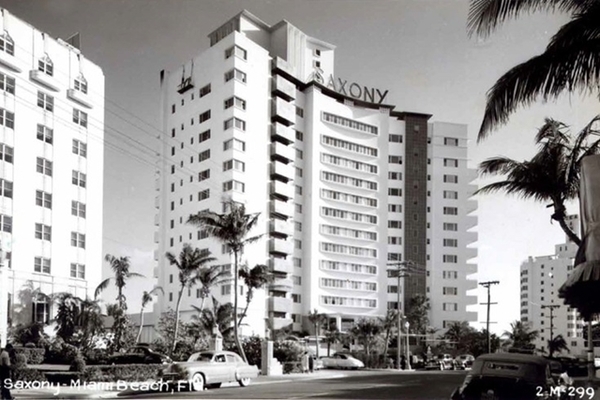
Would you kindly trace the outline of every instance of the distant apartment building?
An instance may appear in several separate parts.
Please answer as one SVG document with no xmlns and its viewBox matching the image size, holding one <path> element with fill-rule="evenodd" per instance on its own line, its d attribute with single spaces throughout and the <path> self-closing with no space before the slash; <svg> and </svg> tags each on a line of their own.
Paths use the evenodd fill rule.
<svg viewBox="0 0 600 400">
<path fill-rule="evenodd" d="M 334 75 L 334 46 L 309 36 L 285 20 L 270 26 L 245 10 L 209 34 L 210 48 L 178 67 L 160 74 L 163 135 L 156 182 L 156 275 L 165 292 L 155 304 L 155 317 L 175 306 L 178 289 L 177 271 L 165 258 L 166 251 L 178 254 L 185 243 L 210 251 L 224 270 L 231 270 L 233 261 L 228 249 L 197 228 L 185 223 L 190 215 L 205 209 L 225 213 L 224 198 L 243 203 L 249 213 L 261 213 L 258 227 L 253 234 L 264 234 L 260 241 L 246 247 L 243 259 L 250 265 L 267 264 L 277 279 L 253 298 L 243 334 L 263 334 L 268 330 L 290 327 L 295 331 L 310 330 L 306 315 L 314 310 L 329 316 L 329 322 L 344 331 L 360 318 L 383 316 L 388 308 L 404 309 L 409 298 L 422 293 L 431 299 L 431 325 L 442 329 L 451 321 L 476 321 L 476 313 L 466 310 L 477 301 L 468 291 L 477 287 L 470 277 L 478 268 L 468 261 L 478 254 L 472 244 L 477 240 L 474 192 L 475 170 L 468 167 L 467 129 L 465 125 L 429 121 L 432 115 L 397 111 L 387 103 L 388 91 L 359 84 Z M 417 263 L 419 272 L 406 278 L 402 288 L 388 270 L 388 264 L 408 260 Z M 234 290 L 239 290 L 242 308 L 247 288 L 227 283 L 214 288 L 213 294 L 220 303 L 232 302 Z M 183 318 L 188 320 L 200 302 L 199 287 L 185 292 L 181 307 Z M 400 290 L 401 304 L 396 301 Z"/>
<path fill-rule="evenodd" d="M 569 307 L 558 296 L 558 290 L 567 279 L 573 269 L 574 259 L 578 246 L 566 238 L 566 243 L 555 245 L 555 254 L 546 256 L 530 257 L 520 267 L 521 295 L 521 320 L 530 323 L 533 330 L 537 330 L 540 334 L 535 343 L 537 349 L 547 349 L 547 343 L 550 338 L 562 334 L 572 355 L 584 354 L 586 350 L 583 337 L 584 321 L 579 316 L 576 310 Z M 578 234 L 580 230 L 580 224 L 578 215 L 570 215 L 567 221 L 568 225 Z"/>
<path fill-rule="evenodd" d="M 104 139 L 104 76 L 102 70 L 84 57 L 80 50 L 61 40 L 56 40 L 12 15 L 5 9 L 0 9 L 0 165 L 0 240 L 3 256 L 0 291 L 8 307 L 0 312 L 0 321 L 12 324 L 37 322 L 50 324 L 55 312 L 49 296 L 54 293 L 69 292 L 80 297 L 93 296 L 93 290 L 101 280 L 102 262 L 102 216 Z"/>
</svg>

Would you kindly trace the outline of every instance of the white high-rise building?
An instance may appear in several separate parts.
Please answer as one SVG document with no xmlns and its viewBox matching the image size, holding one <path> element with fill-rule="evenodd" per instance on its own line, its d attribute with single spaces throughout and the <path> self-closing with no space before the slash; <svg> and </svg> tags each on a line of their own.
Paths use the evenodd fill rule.
<svg viewBox="0 0 600 400">
<path fill-rule="evenodd" d="M 334 75 L 334 46 L 309 36 L 285 20 L 270 26 L 245 10 L 209 34 L 210 48 L 174 69 L 161 72 L 163 137 L 156 185 L 157 228 L 156 275 L 166 294 L 155 303 L 155 316 L 175 306 L 178 288 L 177 272 L 163 256 L 167 251 L 178 254 L 185 243 L 210 251 L 225 269 L 231 269 L 232 255 L 217 242 L 186 222 L 190 215 L 206 209 L 224 213 L 222 201 L 227 198 L 243 203 L 249 213 L 261 213 L 255 234 L 264 234 L 260 241 L 247 247 L 243 256 L 250 266 L 267 263 L 277 278 L 273 284 L 253 298 L 243 334 L 264 334 L 266 328 L 279 329 L 290 325 L 296 332 L 310 328 L 305 316 L 314 309 L 329 316 L 331 321 L 344 331 L 359 318 L 385 315 L 387 308 L 397 308 L 398 279 L 388 276 L 388 263 L 409 260 L 417 264 L 421 273 L 409 276 L 400 289 L 405 303 L 416 294 L 424 294 L 432 300 L 431 325 L 442 329 L 450 321 L 476 321 L 476 313 L 467 310 L 477 299 L 466 292 L 476 288 L 476 282 L 469 278 L 478 268 L 468 260 L 477 256 L 476 249 L 468 247 L 476 241 L 476 200 L 471 200 L 476 172 L 468 167 L 467 132 L 465 125 L 429 121 L 431 115 L 396 111 L 388 102 L 388 91 L 359 84 Z M 185 320 L 193 314 L 192 305 L 199 305 L 199 290 L 193 289 L 184 294 L 181 310 Z M 215 288 L 214 295 L 220 303 L 232 301 L 233 293 L 230 283 Z"/>
<path fill-rule="evenodd" d="M 0 9 L 0 172 L 0 237 L 3 258 L 0 290 L 8 308 L 0 312 L 0 320 L 10 324 L 38 322 L 49 323 L 54 315 L 50 294 L 68 292 L 80 297 L 93 296 L 93 291 L 101 279 L 102 263 L 102 239 L 104 132 L 104 75 L 100 68 L 85 58 L 79 49 L 61 40 L 56 40 L 12 15 L 5 9 Z"/>
<path fill-rule="evenodd" d="M 584 320 L 580 318 L 576 310 L 565 305 L 563 299 L 558 298 L 558 291 L 573 270 L 574 259 L 578 246 L 566 237 L 566 242 L 555 246 L 555 254 L 545 256 L 529 257 L 527 261 L 523 262 L 520 269 L 521 281 L 521 320 L 530 323 L 532 330 L 537 330 L 540 334 L 535 343 L 536 349 L 547 349 L 547 344 L 551 337 L 562 335 L 566 342 L 572 355 L 584 355 L 587 349 L 584 344 L 583 331 L 586 327 Z M 580 224 L 578 215 L 570 215 L 567 220 L 568 225 L 577 235 L 580 231 Z"/>
</svg>

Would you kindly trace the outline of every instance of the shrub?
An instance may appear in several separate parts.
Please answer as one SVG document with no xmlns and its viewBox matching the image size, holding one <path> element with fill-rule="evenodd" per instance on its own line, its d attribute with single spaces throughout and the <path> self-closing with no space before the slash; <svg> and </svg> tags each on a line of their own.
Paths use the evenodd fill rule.
<svg viewBox="0 0 600 400">
<path fill-rule="evenodd" d="M 15 354 L 14 365 L 14 367 L 18 369 L 21 368 L 26 368 L 27 366 L 27 357 L 25 354 L 21 353 L 22 354 Z"/>
<path fill-rule="evenodd" d="M 280 363 L 293 362 L 299 362 L 302 354 L 304 350 L 301 344 L 295 341 L 277 341 L 273 343 L 273 355 Z"/>
<path fill-rule="evenodd" d="M 44 360 L 45 355 L 46 351 L 42 348 L 31 347 L 27 346 L 28 347 L 14 347 L 15 355 L 16 356 L 20 355 L 24 355 L 26 362 L 26 364 L 33 365 L 41 364 Z"/>
<path fill-rule="evenodd" d="M 69 371 L 73 372 L 77 372 L 81 373 L 85 371 L 86 365 L 85 361 L 83 357 L 79 352 L 77 355 L 71 363 L 70 366 Z"/>
<path fill-rule="evenodd" d="M 298 373 L 302 373 L 301 362 L 286 362 L 284 363 L 283 364 L 283 373 L 285 374 Z"/>
<path fill-rule="evenodd" d="M 20 324 L 15 327 L 16 328 L 11 329 L 11 336 L 10 340 L 19 344 L 24 345 L 31 343 L 36 347 L 43 347 L 48 345 L 48 336 L 44 332 L 44 327 L 42 324 L 34 323 L 32 324 L 26 324 L 28 325 Z"/>
<path fill-rule="evenodd" d="M 83 376 L 86 381 L 101 382 L 113 382 L 119 380 L 131 382 L 144 381 L 152 379 L 156 379 L 159 373 L 165 367 L 161 364 L 126 364 L 122 365 L 100 366 L 90 366 L 86 368 Z"/>
<path fill-rule="evenodd" d="M 38 382 L 42 382 L 46 381 L 45 375 L 39 370 L 25 367 L 14 367 L 12 372 L 12 376 L 13 382 L 17 381 L 34 382 L 32 381 Z"/>
<path fill-rule="evenodd" d="M 242 344 L 245 354 L 250 365 L 256 365 L 259 369 L 261 368 L 262 344 L 262 339 L 257 336 L 253 336 L 245 339 Z M 232 351 L 237 352 L 237 349 Z"/>
<path fill-rule="evenodd" d="M 79 352 L 78 347 L 65 343 L 60 337 L 56 337 L 47 349 L 44 362 L 51 364 L 66 364 L 70 365 L 75 358 Z"/>
<path fill-rule="evenodd" d="M 87 365 L 106 365 L 108 358 L 108 354 L 106 349 L 89 349 L 84 351 L 82 355 Z"/>
<path fill-rule="evenodd" d="M 72 381 L 75 381 L 80 379 L 82 375 L 80 372 L 76 372 L 70 371 L 72 372 L 48 372 L 44 373 L 45 377 L 47 381 L 53 384 L 64 385 L 70 385 Z"/>
</svg>

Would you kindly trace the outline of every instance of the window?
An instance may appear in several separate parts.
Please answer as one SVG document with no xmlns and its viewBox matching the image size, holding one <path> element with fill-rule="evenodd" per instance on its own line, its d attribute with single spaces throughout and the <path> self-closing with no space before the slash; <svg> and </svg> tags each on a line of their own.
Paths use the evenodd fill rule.
<svg viewBox="0 0 600 400">
<path fill-rule="evenodd" d="M 294 248 L 296 249 L 300 249 L 298 250 L 302 249 L 302 241 L 297 239 L 294 239 Z"/>
<path fill-rule="evenodd" d="M 445 174 L 443 177 L 443 181 L 446 183 L 458 183 L 458 176 L 456 175 L 449 175 Z"/>
<path fill-rule="evenodd" d="M 51 270 L 51 260 L 47 258 L 38 257 L 34 257 L 34 271 L 40 273 L 50 274 Z"/>
<path fill-rule="evenodd" d="M 303 172 L 302 168 L 298 167 L 295 167 L 295 174 L 297 177 L 301 177 L 303 176 Z"/>
<path fill-rule="evenodd" d="M 234 128 L 242 131 L 246 131 L 246 122 L 238 118 L 234 117 L 224 121 L 224 130 L 230 129 L 230 128 L 234 127 Z"/>
<path fill-rule="evenodd" d="M 76 109 L 73 109 L 73 122 L 83 127 L 87 127 L 88 119 L 87 113 L 84 112 Z"/>
<path fill-rule="evenodd" d="M 403 143 L 403 136 L 398 134 L 390 134 L 389 137 L 389 142 L 394 143 Z"/>
<path fill-rule="evenodd" d="M 81 279 L 85 279 L 85 265 L 81 264 L 71 263 L 70 274 L 71 277 Z"/>
<path fill-rule="evenodd" d="M 314 49 L 314 55 L 318 57 L 321 55 L 321 50 L 319 49 Z"/>
<path fill-rule="evenodd" d="M 3 51 L 10 55 L 14 55 L 14 42 L 6 30 L 4 33 L 0 38 L 0 51 Z"/>
<path fill-rule="evenodd" d="M 13 182 L 4 179 L 0 179 L 0 196 L 11 198 L 13 197 Z"/>
<path fill-rule="evenodd" d="M 73 139 L 72 149 L 73 153 L 85 158 L 87 155 L 87 144 L 80 141 L 76 139 Z"/>
<path fill-rule="evenodd" d="M 12 217 L 10 216 L 0 214 L 0 230 L 4 232 L 11 233 L 12 233 Z"/>
<path fill-rule="evenodd" d="M 295 185 L 295 194 L 300 195 L 302 195 L 302 187 L 298 185 Z"/>
<path fill-rule="evenodd" d="M 239 57 L 240 58 L 244 60 L 247 60 L 247 51 L 241 47 L 236 45 L 233 46 L 225 50 L 225 59 L 227 59 L 233 56 Z"/>
<path fill-rule="evenodd" d="M 378 155 L 378 150 L 375 148 L 359 145 L 353 142 L 346 141 L 334 138 L 326 135 L 321 135 L 321 143 L 325 145 L 333 147 L 338 148 L 351 152 L 370 156 L 375 157 Z"/>
<path fill-rule="evenodd" d="M 225 73 L 225 82 L 227 82 L 233 79 L 245 83 L 247 78 L 245 73 L 237 69 L 233 69 Z"/>
<path fill-rule="evenodd" d="M 199 134 L 199 143 L 201 143 L 209 139 L 210 139 L 211 135 L 211 131 L 209 130 L 206 131 Z"/>
<path fill-rule="evenodd" d="M 302 295 L 293 293 L 292 295 L 292 299 L 293 303 L 301 303 L 301 296 Z"/>
<path fill-rule="evenodd" d="M 401 229 L 402 229 L 402 221 L 396 220 L 389 220 L 388 223 L 388 228 Z"/>
<path fill-rule="evenodd" d="M 49 144 L 53 144 L 53 130 L 43 125 L 39 124 L 37 124 L 37 139 L 38 139 Z"/>
<path fill-rule="evenodd" d="M 295 149 L 296 157 L 297 158 L 301 160 L 303 159 L 303 151 L 299 149 Z"/>
<path fill-rule="evenodd" d="M 52 194 L 38 190 L 36 192 L 36 205 L 50 209 L 52 208 Z"/>
<path fill-rule="evenodd" d="M 299 131 L 296 130 L 295 132 L 296 140 L 301 141 L 303 141 L 303 132 Z"/>
<path fill-rule="evenodd" d="M 73 170 L 72 173 L 72 184 L 85 188 L 86 186 L 86 174 Z"/>
<path fill-rule="evenodd" d="M 457 295 L 458 292 L 456 287 L 443 287 L 443 294 L 446 295 Z"/>
<path fill-rule="evenodd" d="M 246 110 L 246 101 L 238 97 L 234 96 L 224 101 L 224 109 L 228 109 L 234 106 L 243 110 Z"/>
<path fill-rule="evenodd" d="M 224 182 L 223 185 L 223 190 L 224 192 L 233 190 L 236 191 L 241 192 L 245 192 L 245 184 L 241 182 L 234 180 L 229 180 L 231 181 Z"/>
<path fill-rule="evenodd" d="M 202 162 L 209 159 L 210 157 L 210 149 L 208 149 L 204 151 L 200 153 L 199 152 L 198 161 L 201 162 Z"/>
<path fill-rule="evenodd" d="M 298 213 L 302 213 L 302 205 L 297 203 L 295 203 L 295 212 Z"/>
<path fill-rule="evenodd" d="M 458 215 L 458 208 L 456 207 L 443 207 L 443 214 L 446 215 Z"/>
<path fill-rule="evenodd" d="M 50 226 L 38 223 L 35 223 L 35 238 L 38 239 L 42 240 L 51 241 L 51 228 Z"/>
<path fill-rule="evenodd" d="M 456 271 L 443 271 L 443 279 L 449 279 L 454 280 L 458 279 L 458 272 Z"/>
<path fill-rule="evenodd" d="M 398 286 L 396 285 L 388 285 L 387 288 L 387 293 L 398 293 Z"/>
<path fill-rule="evenodd" d="M 388 179 L 393 180 L 402 180 L 402 174 L 401 172 L 397 172 L 389 171 L 388 174 Z"/>
<path fill-rule="evenodd" d="M 199 123 L 202 123 L 210 119 L 211 117 L 211 110 L 207 110 L 207 111 L 199 115 Z"/>
<path fill-rule="evenodd" d="M 293 266 L 299 268 L 303 267 L 302 266 L 302 261 L 300 258 L 293 258 Z"/>
<path fill-rule="evenodd" d="M 388 211 L 390 212 L 394 212 L 401 213 L 402 211 L 402 205 L 400 204 L 388 204 Z"/>
<path fill-rule="evenodd" d="M 331 113 L 323 112 L 322 117 L 323 121 L 355 130 L 370 134 L 377 135 L 378 133 L 378 127 L 364 123 L 351 119 L 332 114 Z"/>
<path fill-rule="evenodd" d="M 224 142 L 224 151 L 231 149 L 232 149 L 245 152 L 246 148 L 246 144 L 242 141 L 234 138 L 235 139 L 231 139 Z"/>
<path fill-rule="evenodd" d="M 458 261 L 458 256 L 456 255 L 445 255 L 447 254 L 443 255 L 443 262 L 450 263 L 457 263 Z"/>
<path fill-rule="evenodd" d="M 390 155 L 388 158 L 388 162 L 391 164 L 402 164 L 402 156 L 400 156 Z"/>
<path fill-rule="evenodd" d="M 51 96 L 43 92 L 39 91 L 38 92 L 37 99 L 37 103 L 38 107 L 39 107 L 46 110 L 47 111 L 53 112 L 54 104 L 54 98 Z"/>
<path fill-rule="evenodd" d="M 301 285 L 301 276 L 299 276 L 293 275 L 292 278 L 293 284 L 296 285 Z"/>
<path fill-rule="evenodd" d="M 86 218 L 86 204 L 76 201 L 72 200 L 72 215 L 77 217 Z"/>
<path fill-rule="evenodd" d="M 458 192 L 456 191 L 452 191 L 444 190 L 443 193 L 443 198 L 446 199 L 458 199 Z"/>
<path fill-rule="evenodd" d="M 50 76 L 53 76 L 53 63 L 52 61 L 46 53 L 45 56 L 38 60 L 38 70 Z"/>
<path fill-rule="evenodd" d="M 401 261 L 402 259 L 402 254 L 400 253 L 388 253 L 387 258 L 388 261 Z"/>
<path fill-rule="evenodd" d="M 300 107 L 296 106 L 296 115 L 302 118 L 304 117 L 304 109 L 303 109 Z"/>
<path fill-rule="evenodd" d="M 210 93 L 211 93 L 211 84 L 208 84 L 200 89 L 199 93 L 199 97 L 201 98 Z"/>
<path fill-rule="evenodd" d="M 76 232 L 71 232 L 71 246 L 85 249 L 85 234 L 83 234 Z"/>
<path fill-rule="evenodd" d="M 2 125 L 12 129 L 14 128 L 14 122 L 15 120 L 14 113 L 8 111 L 0 108 L 0 125 Z"/>
<path fill-rule="evenodd" d="M 7 75 L 3 74 L 0 73 L 0 90 L 1 90 L 8 93 L 13 94 L 15 93 L 15 78 Z"/>
<path fill-rule="evenodd" d="M 388 236 L 388 244 L 391 245 L 401 245 L 402 243 L 402 237 L 390 236 Z"/>
<path fill-rule="evenodd" d="M 52 176 L 52 162 L 43 158 L 39 157 L 37 157 L 36 162 L 36 171 L 43 174 L 48 176 Z"/>
<path fill-rule="evenodd" d="M 205 180 L 210 178 L 210 169 L 209 169 L 199 172 L 198 177 L 198 181 L 201 182 Z"/>
<path fill-rule="evenodd" d="M 458 231 L 458 224 L 456 223 L 443 223 L 443 230 L 446 231 Z"/>
<path fill-rule="evenodd" d="M 198 201 L 202 201 L 208 199 L 210 196 L 210 189 L 205 189 L 205 190 L 198 192 Z"/>
<path fill-rule="evenodd" d="M 388 188 L 388 195 L 391 196 L 401 197 L 402 195 L 402 189 L 400 188 Z"/>
<path fill-rule="evenodd" d="M 240 172 L 245 172 L 245 163 L 241 161 L 233 159 L 231 160 L 225 161 L 223 164 L 223 171 L 227 171 L 233 169 Z"/>
<path fill-rule="evenodd" d="M 88 93 L 88 85 L 86 79 L 82 76 L 84 75 L 79 75 L 74 81 L 74 89 L 83 93 L 86 94 Z"/>
<path fill-rule="evenodd" d="M 458 139 L 456 138 L 445 137 L 444 140 L 444 145 L 453 146 L 458 146 Z"/>
<path fill-rule="evenodd" d="M 444 158 L 443 163 L 444 166 L 447 167 L 454 167 L 454 168 L 458 167 L 458 159 L 448 158 Z"/>
<path fill-rule="evenodd" d="M 230 295 L 231 293 L 231 285 L 225 285 L 221 286 L 221 295 Z"/>
<path fill-rule="evenodd" d="M 294 224 L 294 229 L 297 231 L 301 232 L 302 230 L 302 223 L 297 221 L 295 221 Z"/>
<path fill-rule="evenodd" d="M 458 311 L 458 304 L 456 303 L 443 303 L 443 311 Z"/>
<path fill-rule="evenodd" d="M 458 240 L 456 239 L 445 238 L 444 240 L 443 238 L 443 246 L 446 247 L 458 247 Z"/>
</svg>

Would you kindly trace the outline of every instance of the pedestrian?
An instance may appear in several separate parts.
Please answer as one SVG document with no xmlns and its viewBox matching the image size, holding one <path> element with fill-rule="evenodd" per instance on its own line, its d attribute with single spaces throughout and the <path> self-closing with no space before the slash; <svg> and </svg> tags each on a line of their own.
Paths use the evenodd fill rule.
<svg viewBox="0 0 600 400">
<path fill-rule="evenodd" d="M 393 369 L 394 367 L 394 362 L 393 358 L 389 357 L 387 359 L 387 368 L 389 369 Z"/>
<path fill-rule="evenodd" d="M 13 346 L 9 343 L 7 343 L 4 349 L 0 354 L 0 393 L 2 400 L 8 400 L 13 399 L 9 389 L 6 384 L 11 377 L 11 366 L 10 355 L 13 351 Z"/>
<path fill-rule="evenodd" d="M 404 355 L 402 355 L 401 358 L 400 362 L 401 366 L 402 371 L 403 370 L 406 369 L 406 359 Z"/>
<path fill-rule="evenodd" d="M 315 362 L 314 357 L 312 354 L 309 357 L 309 369 L 312 374 L 314 371 L 314 366 Z"/>
<path fill-rule="evenodd" d="M 302 373 L 308 373 L 309 369 L 309 357 L 308 352 L 306 352 L 302 355 L 301 359 L 301 363 Z"/>
</svg>

